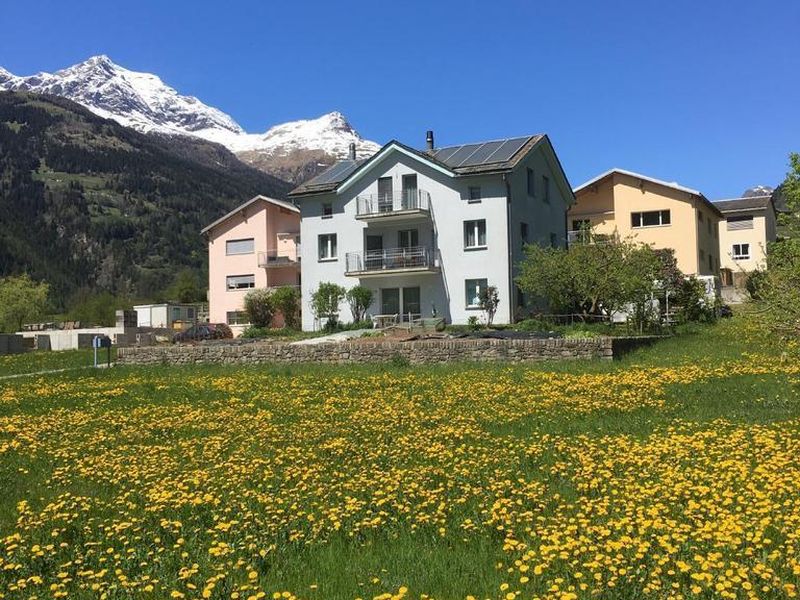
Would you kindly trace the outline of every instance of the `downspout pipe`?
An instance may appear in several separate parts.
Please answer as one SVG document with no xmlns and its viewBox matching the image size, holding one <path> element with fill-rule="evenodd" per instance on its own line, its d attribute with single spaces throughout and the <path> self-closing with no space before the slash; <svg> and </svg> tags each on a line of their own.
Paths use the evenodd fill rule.
<svg viewBox="0 0 800 600">
<path fill-rule="evenodd" d="M 507 227 L 508 277 L 508 323 L 512 325 L 514 318 L 514 306 L 515 300 L 513 276 L 513 246 L 512 215 L 512 201 L 511 186 L 508 174 L 506 172 L 501 176 L 506 187 L 506 201 Z"/>
</svg>

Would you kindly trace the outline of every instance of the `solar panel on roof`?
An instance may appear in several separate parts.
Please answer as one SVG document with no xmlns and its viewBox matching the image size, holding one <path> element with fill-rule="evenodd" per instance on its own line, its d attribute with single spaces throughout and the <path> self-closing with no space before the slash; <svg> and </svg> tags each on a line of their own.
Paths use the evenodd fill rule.
<svg viewBox="0 0 800 600">
<path fill-rule="evenodd" d="M 451 156 L 461 148 L 461 146 L 456 146 L 454 147 L 443 148 L 439 150 L 434 154 L 434 158 L 438 160 L 447 164 L 450 156 Z"/>
<path fill-rule="evenodd" d="M 483 164 L 489 156 L 499 148 L 504 142 L 504 140 L 500 141 L 489 142 L 482 145 L 479 149 L 458 166 L 471 166 Z"/>
<path fill-rule="evenodd" d="M 501 146 L 492 154 L 483 162 L 501 162 L 509 160 L 527 141 L 529 137 L 524 137 L 522 138 L 514 138 L 505 140 Z"/>
<path fill-rule="evenodd" d="M 353 167 L 353 161 L 341 161 L 319 175 L 309 182 L 309 185 L 325 184 L 339 181 L 343 174 Z"/>
<path fill-rule="evenodd" d="M 483 144 L 469 144 L 461 146 L 443 162 L 452 167 L 457 167 L 462 161 L 466 159 Z"/>
</svg>

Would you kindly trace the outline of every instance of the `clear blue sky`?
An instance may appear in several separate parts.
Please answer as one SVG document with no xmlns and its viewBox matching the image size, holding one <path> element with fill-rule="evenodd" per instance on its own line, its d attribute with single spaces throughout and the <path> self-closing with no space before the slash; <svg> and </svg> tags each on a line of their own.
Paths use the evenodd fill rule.
<svg viewBox="0 0 800 600">
<path fill-rule="evenodd" d="M 541 132 L 549 133 L 573 186 L 615 165 L 700 189 L 711 199 L 735 196 L 753 184 L 775 185 L 783 179 L 789 151 L 800 151 L 800 1 L 788 0 L 506 1 L 307 2 L 147 0 L 132 2 L 3 0 L 0 12 L 0 65 L 19 75 L 56 70 L 103 52 L 127 68 L 153 72 L 182 93 L 192 94 L 232 115 L 247 131 L 262 131 L 274 124 L 340 109 L 363 136 L 382 143 L 393 138 L 421 148 L 426 129 L 435 129 L 438 145 Z"/>
</svg>

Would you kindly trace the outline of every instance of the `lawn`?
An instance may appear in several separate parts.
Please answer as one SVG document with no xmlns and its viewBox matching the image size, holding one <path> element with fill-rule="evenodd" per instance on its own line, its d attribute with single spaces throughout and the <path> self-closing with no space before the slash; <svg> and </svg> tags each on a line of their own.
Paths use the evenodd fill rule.
<svg viewBox="0 0 800 600">
<path fill-rule="evenodd" d="M 517 366 L 383 367 L 367 366 L 126 368 L 83 370 L 0 382 L 0 594 L 8 598 L 438 598 L 781 598 L 795 596 L 800 568 L 800 364 L 747 341 L 735 319 L 630 354 L 620 362 L 570 362 Z"/>
</svg>

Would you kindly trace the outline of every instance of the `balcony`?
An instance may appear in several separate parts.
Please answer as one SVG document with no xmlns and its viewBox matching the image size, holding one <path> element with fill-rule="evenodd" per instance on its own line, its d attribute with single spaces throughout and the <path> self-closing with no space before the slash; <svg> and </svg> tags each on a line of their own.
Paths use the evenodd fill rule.
<svg viewBox="0 0 800 600">
<path fill-rule="evenodd" d="M 419 218 L 426 219 L 430 218 L 430 194 L 422 189 L 412 189 L 393 193 L 374 195 L 370 194 L 357 196 L 356 201 L 357 212 L 356 218 L 360 220 L 369 221 L 413 220 Z"/>
<path fill-rule="evenodd" d="M 350 252 L 346 254 L 346 265 L 345 274 L 349 276 L 361 277 L 374 276 L 381 276 L 393 274 L 426 273 L 435 273 L 439 271 L 437 252 L 431 248 L 418 246 L 405 248 L 395 248 L 362 252 Z"/>
<path fill-rule="evenodd" d="M 595 233 L 587 229 L 585 230 L 576 230 L 567 232 L 567 239 L 568 245 L 594 244 L 598 245 L 607 244 L 615 240 L 616 236 L 613 234 L 601 234 Z"/>
<path fill-rule="evenodd" d="M 278 249 L 273 249 L 262 252 L 258 252 L 258 266 L 262 268 L 273 268 L 298 267 L 300 263 L 300 253 L 301 249 L 299 243 L 290 247 Z"/>
</svg>

